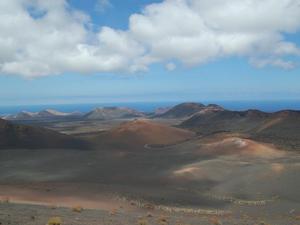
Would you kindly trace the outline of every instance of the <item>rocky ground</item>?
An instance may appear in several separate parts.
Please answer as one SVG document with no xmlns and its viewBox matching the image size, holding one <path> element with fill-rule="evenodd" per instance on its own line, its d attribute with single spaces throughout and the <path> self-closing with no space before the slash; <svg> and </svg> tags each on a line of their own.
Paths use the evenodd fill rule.
<svg viewBox="0 0 300 225">
<path fill-rule="evenodd" d="M 122 207 L 110 210 L 92 209 L 84 209 L 80 207 L 66 208 L 51 206 L 42 206 L 25 204 L 5 203 L 0 203 L 0 224 L 3 225 L 62 225 L 132 225 L 172 225 L 228 225 L 296 225 L 300 223 L 299 209 L 292 209 L 288 212 L 283 212 L 280 214 L 274 214 L 268 215 L 264 207 L 252 209 L 246 206 L 239 206 L 235 208 L 234 214 L 216 215 L 187 213 L 179 212 L 168 212 L 161 210 L 149 209 L 142 209 L 138 208 L 129 210 Z"/>
</svg>

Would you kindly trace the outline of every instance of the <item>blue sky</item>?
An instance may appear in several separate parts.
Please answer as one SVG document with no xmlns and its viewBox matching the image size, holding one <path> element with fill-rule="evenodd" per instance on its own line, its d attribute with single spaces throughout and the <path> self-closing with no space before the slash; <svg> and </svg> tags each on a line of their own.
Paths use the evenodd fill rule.
<svg viewBox="0 0 300 225">
<path fill-rule="evenodd" d="M 300 100 L 300 81 L 299 54 L 295 52 L 300 45 L 300 36 L 298 24 L 291 32 L 288 23 L 286 28 L 279 32 L 284 42 L 292 43 L 296 49 L 289 53 L 278 56 L 274 56 L 272 52 L 262 53 L 263 57 L 268 57 L 267 63 L 261 59 L 261 55 L 257 56 L 253 53 L 247 53 L 241 52 L 209 58 L 205 63 L 199 62 L 191 64 L 186 62 L 182 56 L 174 55 L 163 56 L 159 55 L 159 59 L 147 64 L 147 70 L 128 71 L 123 69 L 115 71 L 111 69 L 103 71 L 99 68 L 88 72 L 64 69 L 58 72 L 45 72 L 42 77 L 32 73 L 24 74 L 15 70 L 12 72 L 0 71 L 0 105 L 61 104 L 76 103 L 131 102 L 140 101 L 144 102 L 165 101 L 199 101 L 242 100 Z M 112 0 L 108 4 L 104 4 L 102 9 L 95 7 L 100 3 L 95 0 L 86 1 L 76 0 L 68 0 L 70 10 L 79 10 L 90 17 L 89 23 L 92 34 L 99 33 L 104 25 L 115 30 L 129 31 L 129 17 L 135 13 L 142 13 L 146 6 L 154 2 L 159 3 L 163 1 L 139 0 L 122 1 Z M 255 56 L 260 60 L 258 66 L 250 62 Z M 166 69 L 168 62 L 177 68 Z M 293 64 L 284 63 L 279 65 L 279 60 Z M 268 59 L 274 59 L 274 63 Z M 146 13 L 145 15 L 153 18 Z M 284 65 L 293 65 L 288 67 Z"/>
</svg>

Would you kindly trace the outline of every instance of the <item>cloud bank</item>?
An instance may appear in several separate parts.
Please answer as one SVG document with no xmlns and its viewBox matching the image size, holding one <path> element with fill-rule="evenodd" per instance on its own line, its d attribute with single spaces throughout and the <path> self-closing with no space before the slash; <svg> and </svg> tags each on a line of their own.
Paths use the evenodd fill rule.
<svg viewBox="0 0 300 225">
<path fill-rule="evenodd" d="M 300 57 L 300 49 L 295 43 L 285 40 L 285 34 L 294 33 L 300 31 L 300 0 L 167 0 L 146 6 L 142 12 L 130 16 L 128 30 L 119 30 L 109 27 L 103 27 L 97 31 L 92 30 L 92 21 L 89 15 L 74 9 L 64 0 L 45 1 L 41 0 L 12 0 L 8 1 L 0 1 L 0 74 L 19 75 L 29 78 L 66 73 L 71 72 L 85 74 L 107 72 L 133 72 L 147 70 L 152 63 L 164 63 L 167 69 L 172 70 L 176 68 L 175 61 L 187 66 L 196 66 L 227 57 L 244 57 L 248 59 L 250 64 L 260 68 L 268 65 L 288 69 L 294 68 L 296 63 L 286 58 Z"/>
</svg>

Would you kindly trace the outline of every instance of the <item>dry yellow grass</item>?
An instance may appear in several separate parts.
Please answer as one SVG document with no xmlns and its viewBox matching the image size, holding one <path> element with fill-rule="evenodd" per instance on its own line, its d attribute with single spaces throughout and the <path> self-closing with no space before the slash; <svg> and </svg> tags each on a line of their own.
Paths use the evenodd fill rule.
<svg viewBox="0 0 300 225">
<path fill-rule="evenodd" d="M 53 217 L 49 219 L 47 225 L 62 225 L 62 221 L 60 217 Z"/>
</svg>

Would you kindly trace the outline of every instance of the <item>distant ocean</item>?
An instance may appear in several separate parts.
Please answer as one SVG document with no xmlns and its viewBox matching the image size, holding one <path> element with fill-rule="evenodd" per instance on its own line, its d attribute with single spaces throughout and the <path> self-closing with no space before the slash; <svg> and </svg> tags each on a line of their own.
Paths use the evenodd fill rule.
<svg viewBox="0 0 300 225">
<path fill-rule="evenodd" d="M 156 109 L 162 107 L 171 107 L 182 102 L 130 102 L 128 103 L 104 103 L 82 104 L 75 104 L 43 105 L 27 105 L 5 106 L 0 106 L 0 115 L 15 114 L 21 111 L 25 111 L 36 112 L 46 109 L 53 109 L 64 112 L 70 112 L 79 111 L 85 113 L 90 111 L 98 107 L 109 107 L 113 106 L 122 107 L 127 107 L 135 109 L 140 111 L 147 112 L 152 112 Z M 220 105 L 225 108 L 231 110 L 239 110 L 256 109 L 261 110 L 267 112 L 273 112 L 287 109 L 294 110 L 300 110 L 300 100 L 284 100 L 280 101 L 208 101 L 201 101 L 201 103 L 206 104 L 216 104 Z"/>
</svg>

